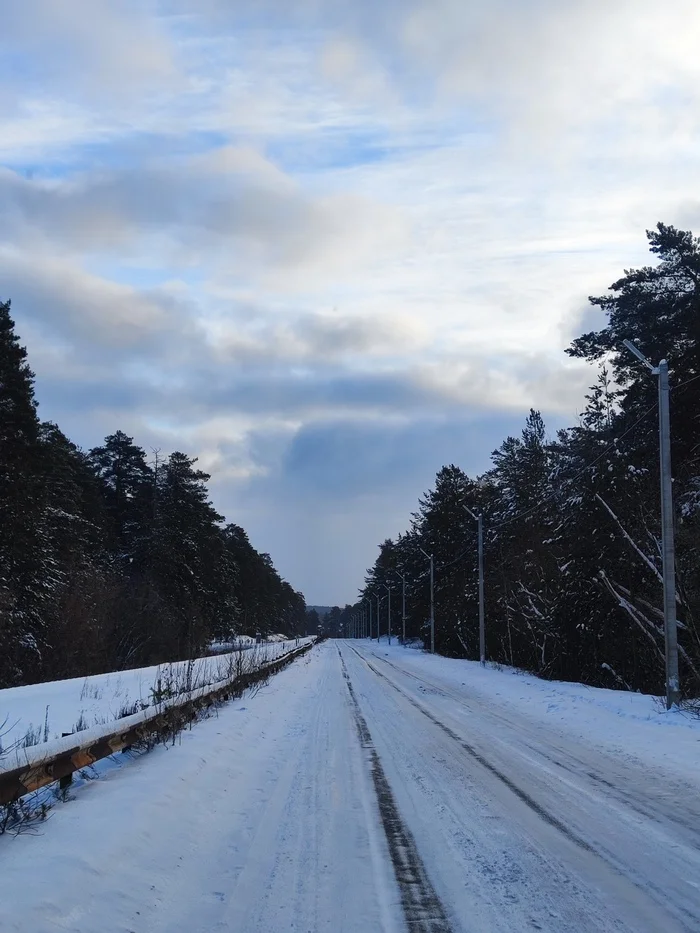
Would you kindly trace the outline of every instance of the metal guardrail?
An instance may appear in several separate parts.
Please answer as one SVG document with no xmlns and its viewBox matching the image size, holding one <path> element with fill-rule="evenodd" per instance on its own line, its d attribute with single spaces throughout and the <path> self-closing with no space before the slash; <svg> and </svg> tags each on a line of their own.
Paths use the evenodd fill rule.
<svg viewBox="0 0 700 933">
<path fill-rule="evenodd" d="M 0 805 L 6 805 L 53 782 L 60 781 L 63 786 L 69 783 L 73 773 L 119 751 L 123 751 L 152 736 L 170 735 L 194 719 L 198 711 L 239 695 L 247 688 L 277 672 L 313 647 L 313 641 L 291 650 L 254 671 L 244 673 L 225 683 L 202 688 L 159 705 L 158 709 L 149 716 L 149 710 L 114 722 L 111 730 L 95 737 L 93 729 L 82 743 L 51 753 L 40 754 L 39 747 L 31 748 L 35 756 L 15 768 L 0 772 Z"/>
</svg>

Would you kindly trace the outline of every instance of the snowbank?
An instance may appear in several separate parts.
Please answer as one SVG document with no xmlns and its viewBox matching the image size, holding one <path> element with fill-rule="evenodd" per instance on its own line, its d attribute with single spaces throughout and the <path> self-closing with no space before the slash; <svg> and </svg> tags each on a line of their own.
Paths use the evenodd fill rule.
<svg viewBox="0 0 700 933">
<path fill-rule="evenodd" d="M 0 690 L 0 742 L 4 750 L 17 746 L 34 746 L 53 741 L 66 733 L 82 732 L 96 726 L 103 726 L 128 715 L 132 715 L 150 707 L 156 702 L 227 679 L 236 658 L 236 651 L 212 657 L 78 678 L 48 682 Z M 295 640 L 246 647 L 244 659 L 245 670 L 250 670 L 284 653 L 296 644 Z M 300 645 L 313 638 L 299 638 Z"/>
</svg>

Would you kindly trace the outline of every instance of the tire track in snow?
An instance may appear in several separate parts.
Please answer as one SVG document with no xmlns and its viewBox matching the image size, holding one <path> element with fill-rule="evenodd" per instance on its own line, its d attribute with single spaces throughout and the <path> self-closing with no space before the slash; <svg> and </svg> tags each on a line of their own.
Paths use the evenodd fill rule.
<svg viewBox="0 0 700 933">
<path fill-rule="evenodd" d="M 434 715 L 388 678 L 353 648 L 353 650 L 375 674 L 389 684 L 419 711 L 457 743 L 473 758 L 504 784 L 524 803 L 542 819 L 554 827 L 571 841 L 584 850 L 595 855 L 599 854 L 595 848 L 575 834 L 564 824 L 546 810 L 526 792 L 449 727 L 438 719 Z"/>
<path fill-rule="evenodd" d="M 688 800 L 684 800 L 685 811 L 679 815 L 673 807 L 666 807 L 663 800 L 647 798 L 641 801 L 627 791 L 624 774 L 618 774 L 617 784 L 592 770 L 584 758 L 576 757 L 569 750 L 561 748 L 557 749 L 557 757 L 537 743 L 536 739 L 526 733 L 522 740 L 522 744 L 539 756 L 572 775 L 579 777 L 584 774 L 595 784 L 604 786 L 616 801 L 633 810 L 645 819 L 660 822 L 660 809 L 663 820 L 675 824 L 689 839 L 690 844 L 700 849 L 700 811 L 696 806 L 691 812 Z M 384 657 L 375 656 L 376 660 L 390 667 L 398 674 L 414 680 L 420 685 L 429 687 L 431 692 L 443 697 L 453 699 L 464 709 L 477 714 L 482 712 L 459 693 L 444 686 L 439 686 L 425 676 L 419 676 L 395 664 Z M 504 723 L 507 727 L 512 728 L 512 720 L 491 708 L 489 716 Z M 688 789 L 683 787 L 679 793 L 685 794 Z M 567 758 L 568 762 L 560 759 Z"/>
<path fill-rule="evenodd" d="M 559 832 L 570 842 L 605 865 L 624 881 L 643 891 L 647 888 L 656 894 L 660 904 L 663 904 L 665 892 L 647 879 L 644 887 L 626 874 L 611 855 L 593 846 L 574 832 L 555 816 L 550 813 L 529 794 L 453 730 L 434 715 L 420 703 L 377 668 L 353 646 L 349 646 L 361 661 L 379 678 L 385 682 L 417 710 L 461 747 L 467 754 L 501 782 L 536 815 Z M 688 933 L 696 933 L 697 916 L 679 903 L 677 909 L 682 918 L 682 929 Z M 381 658 L 377 658 L 402 674 L 407 673 L 390 662 Z M 420 682 L 421 678 L 409 673 L 408 676 Z M 447 695 L 442 689 L 436 692 Z M 685 925 L 690 920 L 691 926 Z"/>
<path fill-rule="evenodd" d="M 399 888 L 404 916 L 410 931 L 418 933 L 453 933 L 446 912 L 428 876 L 411 833 L 403 822 L 364 717 L 360 709 L 342 654 L 338 649 L 343 674 L 351 700 L 355 722 L 361 745 L 367 751 L 381 818 L 397 883 Z"/>
</svg>

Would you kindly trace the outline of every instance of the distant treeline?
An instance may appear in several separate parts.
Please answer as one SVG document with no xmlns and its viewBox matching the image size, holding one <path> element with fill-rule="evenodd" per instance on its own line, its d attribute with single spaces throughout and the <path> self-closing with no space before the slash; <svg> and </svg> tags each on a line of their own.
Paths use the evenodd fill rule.
<svg viewBox="0 0 700 933">
<path fill-rule="evenodd" d="M 670 365 L 673 482 L 676 526 L 677 600 L 682 685 L 685 695 L 700 695 L 700 239 L 662 223 L 647 235 L 656 265 L 625 272 L 606 295 L 589 299 L 608 316 L 606 327 L 575 339 L 568 355 L 600 363 L 599 373 L 577 425 L 549 438 L 539 412 L 532 410 L 519 437 L 508 437 L 492 455 L 492 467 L 482 477 L 470 478 L 457 465 L 444 466 L 437 475 L 434 489 L 422 496 L 406 533 L 380 545 L 378 558 L 366 577 L 363 598 L 392 586 L 392 630 L 400 631 L 400 574 L 408 580 L 407 634 L 426 638 L 429 613 L 428 562 L 421 550 L 434 554 L 436 649 L 449 656 L 479 657 L 476 524 L 462 506 L 484 514 L 487 655 L 491 659 L 534 671 L 543 676 L 663 693 L 664 686 L 664 634 L 662 609 L 657 379 L 621 345 L 627 337 L 654 363 L 665 357 Z M 387 599 L 381 605 L 382 632 L 387 630 Z"/>
<path fill-rule="evenodd" d="M 150 457 L 121 430 L 105 438 L 104 444 L 89 451 L 79 450 L 55 424 L 39 421 L 34 393 L 34 377 L 14 329 L 9 302 L 0 304 L 0 687 L 187 658 L 202 652 L 210 639 L 227 639 L 235 634 L 302 633 L 307 629 L 305 599 L 277 574 L 269 555 L 256 552 L 242 527 L 225 523 L 210 502 L 206 485 L 209 476 L 196 468 L 196 460 L 180 452 Z"/>
</svg>

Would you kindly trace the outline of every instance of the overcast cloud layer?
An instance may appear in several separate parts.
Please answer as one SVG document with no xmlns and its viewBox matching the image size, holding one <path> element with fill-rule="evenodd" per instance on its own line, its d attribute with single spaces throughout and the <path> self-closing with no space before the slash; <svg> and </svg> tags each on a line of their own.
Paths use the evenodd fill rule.
<svg viewBox="0 0 700 933">
<path fill-rule="evenodd" d="M 380 540 L 403 530 L 419 496 L 447 461 L 479 473 L 504 436 L 519 431 L 530 406 L 542 409 L 551 431 L 574 420 L 595 373 L 562 352 L 574 336 L 601 323 L 586 305 L 627 267 L 647 262 L 644 230 L 659 221 L 700 229 L 700 5 L 694 0 L 493 0 L 310 0 L 246 3 L 229 0 L 22 0 L 0 0 L 0 299 L 8 298 L 36 374 L 41 413 L 86 447 L 120 427 L 147 448 L 185 449 L 211 472 L 214 503 L 230 520 L 239 522 L 311 604 L 351 601 Z"/>
</svg>

